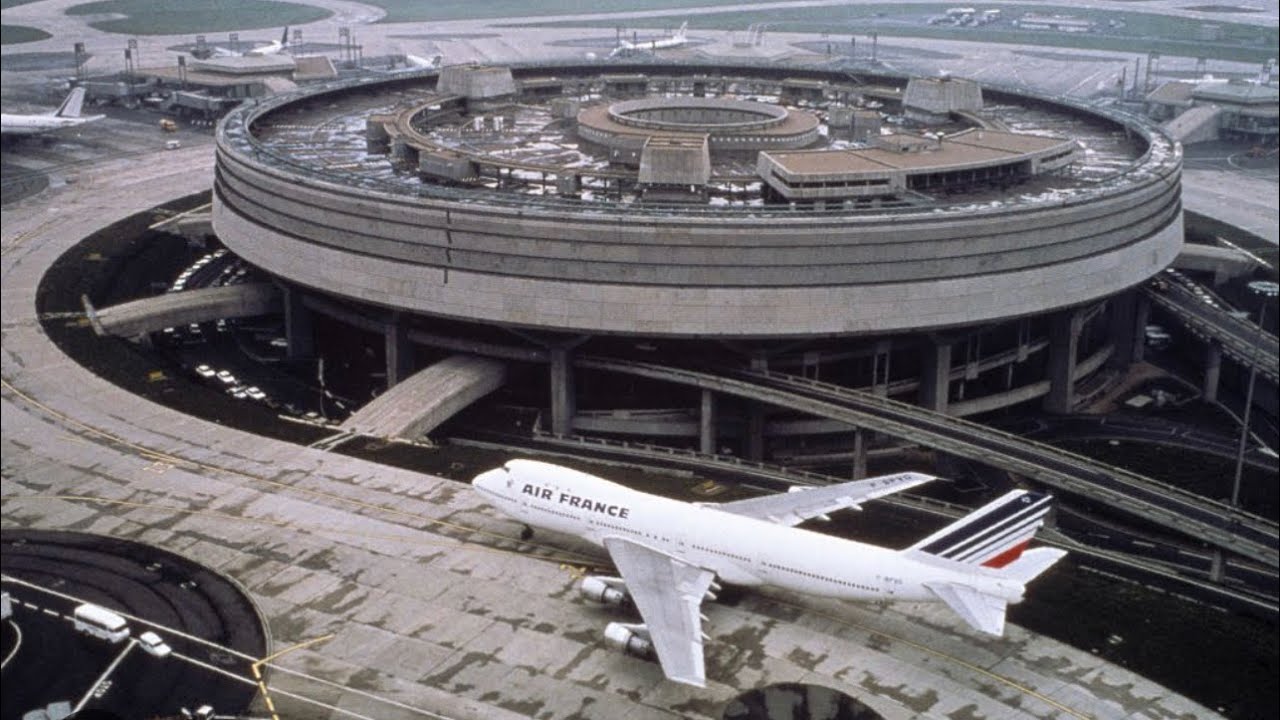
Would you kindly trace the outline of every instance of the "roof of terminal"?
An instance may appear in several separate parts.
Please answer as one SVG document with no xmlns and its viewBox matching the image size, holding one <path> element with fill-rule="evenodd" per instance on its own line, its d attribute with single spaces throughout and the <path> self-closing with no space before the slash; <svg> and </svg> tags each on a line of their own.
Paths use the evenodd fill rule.
<svg viewBox="0 0 1280 720">
<path fill-rule="evenodd" d="M 477 202 L 562 203 L 564 187 L 575 188 L 568 200 L 588 206 L 641 206 L 633 195 L 618 197 L 616 179 L 628 170 L 612 164 L 610 156 L 583 144 L 554 98 L 526 97 L 500 114 L 501 123 L 462 110 L 440 107 L 429 78 L 419 86 L 406 82 L 384 86 L 372 94 L 365 90 L 283 99 L 285 104 L 253 107 L 254 120 L 241 137 L 253 143 L 258 160 L 280 162 L 292 172 L 309 172 L 330 182 L 411 195 L 449 195 Z M 1116 132 L 1118 126 L 1084 115 L 1006 98 L 988 103 L 981 115 L 1010 133 L 991 129 L 951 134 L 942 151 L 902 153 L 868 148 L 847 127 L 827 125 L 825 104 L 787 101 L 779 95 L 780 84 L 720 79 L 724 89 L 712 96 L 784 106 L 792 116 L 820 117 L 823 151 L 775 149 L 774 156 L 807 172 L 912 172 L 939 164 L 982 166 L 985 159 L 1013 157 L 1078 142 L 1073 173 L 1032 178 L 1012 192 L 994 188 L 989 197 L 976 189 L 967 192 L 965 202 L 1034 203 L 1092 191 L 1098 182 L 1113 185 L 1141 167 L 1165 166 L 1174 145 L 1157 141 L 1149 152 L 1145 134 Z M 370 117 L 422 106 L 431 120 L 419 128 L 433 144 L 509 170 L 499 180 L 494 172 L 480 173 L 467 180 L 435 181 L 383 151 L 370 151 L 366 124 Z M 727 155 L 713 158 L 705 210 L 720 213 L 766 205 L 755 160 Z M 596 84 L 578 94 L 605 115 L 611 99 L 602 75 L 594 75 Z M 563 173 L 580 180 L 580 184 L 557 186 L 553 181 Z M 889 115 L 884 128 L 891 128 L 902 121 Z M 674 212 L 687 213 L 696 210 L 685 202 Z M 529 74 L 520 82 L 535 81 L 549 76 Z M 939 195 L 939 204 L 955 204 L 949 196 Z"/>
<path fill-rule="evenodd" d="M 1280 91 L 1274 86 L 1250 82 L 1241 82 L 1234 81 L 1225 83 L 1203 83 L 1197 86 L 1192 94 L 1197 99 L 1242 104 L 1277 104 L 1280 100 Z"/>
<path fill-rule="evenodd" d="M 1074 142 L 1064 138 L 1019 134 L 989 130 L 967 130 L 952 136 L 937 139 L 928 149 L 906 152 L 876 147 L 838 151 L 822 150 L 769 153 L 769 157 L 785 172 L 795 174 L 834 174 L 902 170 L 943 169 L 960 165 L 984 164 L 1061 147 L 1065 149 Z"/>
</svg>

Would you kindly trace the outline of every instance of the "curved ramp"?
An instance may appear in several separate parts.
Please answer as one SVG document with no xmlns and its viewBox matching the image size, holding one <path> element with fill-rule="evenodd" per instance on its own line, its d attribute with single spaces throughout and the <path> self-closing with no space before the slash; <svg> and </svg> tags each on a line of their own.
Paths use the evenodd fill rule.
<svg viewBox="0 0 1280 720">
<path fill-rule="evenodd" d="M 127 302 L 97 310 L 93 309 L 85 298 L 86 311 L 96 334 L 131 337 L 167 328 L 228 318 L 248 317 L 283 311 L 279 288 L 272 283 L 262 282 L 190 290 L 165 294 Z"/>
<path fill-rule="evenodd" d="M 505 365 L 495 360 L 469 355 L 454 355 L 415 373 L 368 403 L 342 423 L 341 430 L 368 436 L 415 438 L 426 434 L 476 400 L 499 388 L 505 380 Z"/>
<path fill-rule="evenodd" d="M 1214 273 L 1215 283 L 1225 282 L 1227 279 L 1246 275 L 1252 272 L 1256 266 L 1256 262 L 1250 257 L 1235 249 L 1187 243 L 1182 247 L 1172 266 L 1181 269 L 1210 272 Z"/>
</svg>

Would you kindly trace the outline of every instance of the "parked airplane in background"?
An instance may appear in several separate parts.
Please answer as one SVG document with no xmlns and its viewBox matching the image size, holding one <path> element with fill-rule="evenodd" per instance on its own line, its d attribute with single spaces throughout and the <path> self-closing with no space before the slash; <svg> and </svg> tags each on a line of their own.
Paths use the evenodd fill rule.
<svg viewBox="0 0 1280 720">
<path fill-rule="evenodd" d="M 82 116 L 81 112 L 86 90 L 82 87 L 75 87 L 68 95 L 57 109 L 49 113 L 37 114 L 22 114 L 0 113 L 0 134 L 19 136 L 40 134 L 80 125 L 102 119 L 103 115 Z"/>
<path fill-rule="evenodd" d="M 680 27 L 671 37 L 642 42 L 634 42 L 623 40 L 620 45 L 612 50 L 609 56 L 613 57 L 624 56 L 631 53 L 641 51 L 645 52 L 682 46 L 687 43 L 687 20 Z"/>
<path fill-rule="evenodd" d="M 275 55 L 290 50 L 291 44 L 288 37 L 289 29 L 287 25 L 283 30 L 281 40 L 274 40 L 265 45 L 259 46 L 240 52 L 221 47 L 215 48 L 213 55 L 220 57 L 255 57 Z"/>
<path fill-rule="evenodd" d="M 768 585 L 807 594 L 847 599 L 943 602 L 977 630 L 996 635 L 1003 633 L 1006 605 L 1022 600 L 1025 585 L 1067 554 L 1059 549 L 1026 547 L 1051 507 L 1051 496 L 1017 489 L 900 552 L 793 527 L 806 520 L 919 485 L 935 478 L 920 473 L 905 473 L 725 503 L 687 503 L 643 493 L 576 470 L 530 460 L 514 460 L 474 478 L 473 486 L 498 509 L 529 525 L 576 535 L 605 548 L 622 577 L 588 576 L 581 581 L 580 591 L 592 600 L 612 605 L 635 604 L 643 624 L 610 623 L 603 632 L 607 644 L 639 657 L 655 654 L 668 679 L 696 686 L 705 686 L 701 602 L 715 598 L 716 580 L 743 586 Z"/>
<path fill-rule="evenodd" d="M 438 68 L 442 65 L 443 57 L 441 54 L 435 54 L 429 57 L 424 57 L 411 54 L 405 52 L 404 56 L 406 64 L 413 69 L 423 69 Z"/>
</svg>

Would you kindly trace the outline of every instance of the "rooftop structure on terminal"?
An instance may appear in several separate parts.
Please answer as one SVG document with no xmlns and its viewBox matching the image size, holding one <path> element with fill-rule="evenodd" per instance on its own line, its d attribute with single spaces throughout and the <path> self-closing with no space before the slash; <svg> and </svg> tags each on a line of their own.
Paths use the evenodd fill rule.
<svg viewBox="0 0 1280 720">
<path fill-rule="evenodd" d="M 981 88 L 968 80 L 910 80 L 906 87 L 792 77 L 768 80 L 705 75 L 594 74 L 584 77 L 566 73 L 460 66 L 411 86 L 400 82 L 388 105 L 363 114 L 365 140 L 348 133 L 320 138 L 293 130 L 307 122 L 275 123 L 267 113 L 253 125 L 253 135 L 264 150 L 279 147 L 300 159 L 322 156 L 351 175 L 364 175 L 390 192 L 429 193 L 432 186 L 468 189 L 536 202 L 571 201 L 627 205 L 675 202 L 686 208 L 767 207 L 771 204 L 875 200 L 876 208 L 949 202 L 956 192 L 1004 206 L 1089 191 L 1097 178 L 1139 158 L 1141 144 L 1117 137 L 1086 117 L 1057 116 L 1032 106 L 996 104 L 983 109 Z M 922 126 L 905 104 L 913 94 L 929 118 Z M 687 193 L 653 192 L 656 185 L 685 186 Z M 803 178 L 802 164 L 833 177 Z M 700 153 L 676 148 L 707 143 L 705 165 Z M 349 106 L 343 116 L 360 123 L 360 109 Z M 661 147 L 665 160 L 646 159 Z"/>
<path fill-rule="evenodd" d="M 926 192 L 936 189 L 1017 183 L 1038 175 L 1069 167 L 1079 157 L 1080 149 L 1075 140 L 1045 136 L 1023 135 L 992 130 L 968 129 L 950 136 L 928 137 L 898 133 L 874 137 L 869 148 L 781 153 L 760 152 L 757 171 L 776 196 L 789 201 L 808 199 L 838 199 L 895 196 L 909 191 Z"/>
</svg>

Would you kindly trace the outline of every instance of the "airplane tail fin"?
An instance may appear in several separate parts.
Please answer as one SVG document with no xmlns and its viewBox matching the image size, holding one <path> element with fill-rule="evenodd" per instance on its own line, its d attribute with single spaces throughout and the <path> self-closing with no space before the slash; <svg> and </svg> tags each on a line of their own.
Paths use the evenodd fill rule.
<svg viewBox="0 0 1280 720">
<path fill-rule="evenodd" d="M 919 552 L 962 563 L 984 566 L 990 568 L 1005 568 L 1018 561 L 1030 540 L 1041 526 L 1051 507 L 1052 497 L 1048 494 L 1015 489 L 985 506 L 919 541 L 903 552 Z"/>
<path fill-rule="evenodd" d="M 685 40 L 688 22 L 686 21 L 682 23 L 679 29 L 675 34 L 675 38 L 681 40 Z"/>
<path fill-rule="evenodd" d="M 1015 490 L 923 539 L 903 552 L 926 555 L 958 563 L 994 569 L 1000 576 L 1024 586 L 1067 554 L 1064 550 L 1043 547 L 1027 550 L 1027 546 L 1051 508 L 1052 497 L 1044 493 Z M 969 624 L 981 632 L 997 635 L 1003 634 L 1007 604 L 1021 600 L 1021 590 L 1015 590 L 1010 594 L 995 594 L 983 591 L 965 581 L 926 582 L 924 586 Z"/>
<path fill-rule="evenodd" d="M 962 583 L 954 582 L 924 583 L 928 589 L 971 626 L 980 631 L 994 635 L 1002 635 L 1007 607 L 1011 598 L 984 592 Z M 1045 571 L 1068 553 L 1064 550 L 1042 547 L 1025 551 L 1021 556 L 999 570 L 1001 574 L 1024 585 Z M 1011 600 L 1015 602 L 1020 598 L 1015 597 Z"/>
<path fill-rule="evenodd" d="M 82 87 L 75 87 L 68 95 L 54 113 L 55 117 L 80 118 L 86 90 Z"/>
<path fill-rule="evenodd" d="M 281 44 L 280 42 L 282 48 L 289 46 L 289 27 L 285 26 L 282 33 Z"/>
</svg>

